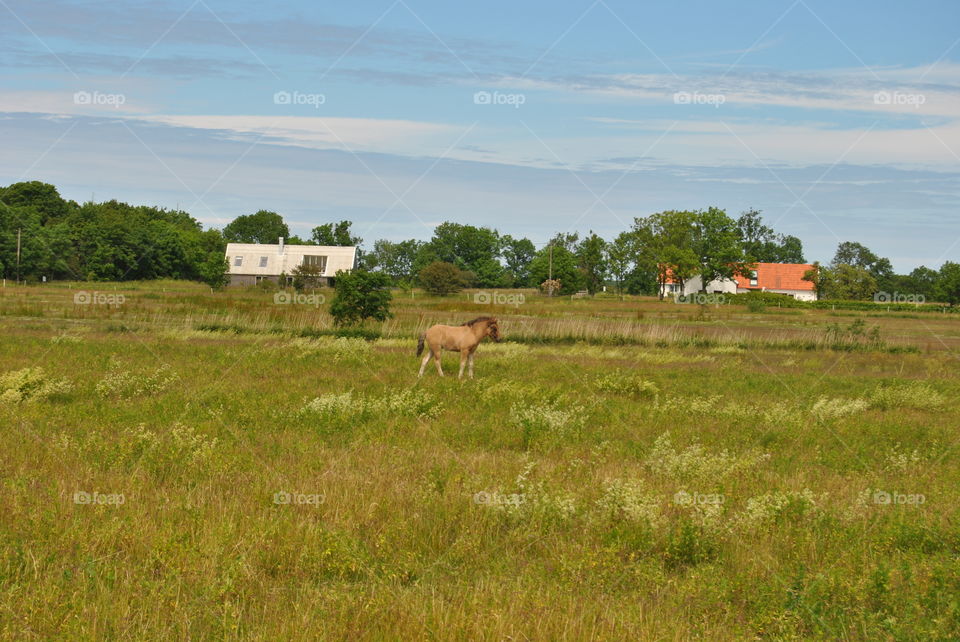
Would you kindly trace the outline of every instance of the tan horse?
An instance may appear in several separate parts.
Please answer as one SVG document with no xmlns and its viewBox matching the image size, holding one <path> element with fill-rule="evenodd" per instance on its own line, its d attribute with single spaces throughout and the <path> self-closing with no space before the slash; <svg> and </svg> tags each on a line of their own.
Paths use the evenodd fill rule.
<svg viewBox="0 0 960 642">
<path fill-rule="evenodd" d="M 418 358 L 423 351 L 425 343 L 429 346 L 429 352 L 423 359 L 419 372 L 421 378 L 431 357 L 435 359 L 436 366 L 439 376 L 444 376 L 441 366 L 441 350 L 456 351 L 460 353 L 460 363 L 459 378 L 463 378 L 464 366 L 469 365 L 469 377 L 473 379 L 473 364 L 474 352 L 482 339 L 488 336 L 496 342 L 501 341 L 496 318 L 487 316 L 481 316 L 460 326 L 434 325 L 419 337 L 417 352 Z"/>
</svg>

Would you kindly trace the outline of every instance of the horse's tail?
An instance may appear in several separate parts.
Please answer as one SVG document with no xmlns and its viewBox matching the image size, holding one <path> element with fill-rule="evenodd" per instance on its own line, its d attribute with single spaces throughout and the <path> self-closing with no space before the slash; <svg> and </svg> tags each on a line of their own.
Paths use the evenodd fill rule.
<svg viewBox="0 0 960 642">
<path fill-rule="evenodd" d="M 417 350 L 417 356 L 419 357 L 424 350 L 425 338 L 426 333 L 422 333 L 419 337 L 418 341 Z"/>
</svg>

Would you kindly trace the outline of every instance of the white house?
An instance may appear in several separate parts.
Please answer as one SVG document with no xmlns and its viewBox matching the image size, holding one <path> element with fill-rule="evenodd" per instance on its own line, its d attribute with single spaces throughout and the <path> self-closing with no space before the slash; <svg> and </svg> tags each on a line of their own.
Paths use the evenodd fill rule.
<svg viewBox="0 0 960 642">
<path fill-rule="evenodd" d="M 227 243 L 226 256 L 229 266 L 229 285 L 253 285 L 265 279 L 277 282 L 281 274 L 290 277 L 294 269 L 301 265 L 315 265 L 321 268 L 322 281 L 327 284 L 331 283 L 334 275 L 340 270 L 351 271 L 356 265 L 356 246 L 341 246 L 289 245 L 284 243 L 284 238 L 280 236 L 278 244 L 257 244 Z"/>
<path fill-rule="evenodd" d="M 707 284 L 706 292 L 711 293 L 737 294 L 755 291 L 763 291 L 789 295 L 799 300 L 808 301 L 816 301 L 816 294 L 813 282 L 802 280 L 803 274 L 814 267 L 810 264 L 757 263 L 755 269 L 749 277 L 736 276 L 732 279 L 714 280 Z M 681 285 L 675 278 L 663 285 L 663 296 L 678 295 L 689 295 L 701 291 L 701 277 L 693 277 Z"/>
</svg>

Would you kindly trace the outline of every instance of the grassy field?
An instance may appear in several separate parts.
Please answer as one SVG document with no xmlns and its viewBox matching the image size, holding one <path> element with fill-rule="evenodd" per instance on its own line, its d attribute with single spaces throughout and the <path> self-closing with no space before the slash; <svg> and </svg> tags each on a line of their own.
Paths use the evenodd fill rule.
<svg viewBox="0 0 960 642">
<path fill-rule="evenodd" d="M 445 299 L 398 293 L 394 319 L 372 327 L 383 336 L 377 341 L 331 336 L 325 297 L 275 304 L 275 293 L 251 288 L 215 293 L 193 283 L 66 284 L 0 289 L 0 635 L 6 639 L 698 639 L 960 639 L 960 408 L 960 315 L 698 306 L 644 299 L 546 300 L 528 291 L 512 305 L 484 305 L 470 293 Z M 417 381 L 416 334 L 434 322 L 459 323 L 481 314 L 497 314 L 506 342 L 480 345 L 471 382 L 429 373 Z M 456 374 L 456 356 L 447 355 L 445 370 Z"/>
</svg>

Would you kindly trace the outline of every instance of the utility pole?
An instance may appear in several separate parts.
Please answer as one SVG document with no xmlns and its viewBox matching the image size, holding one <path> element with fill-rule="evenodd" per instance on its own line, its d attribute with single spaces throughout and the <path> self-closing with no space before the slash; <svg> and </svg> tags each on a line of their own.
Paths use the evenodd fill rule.
<svg viewBox="0 0 960 642">
<path fill-rule="evenodd" d="M 22 228 L 18 228 L 17 241 L 17 252 L 16 256 L 17 262 L 17 283 L 19 286 L 20 278 L 20 269 L 21 247 L 21 234 Z"/>
<path fill-rule="evenodd" d="M 550 284 L 548 288 L 548 294 L 551 298 L 553 294 L 552 263 L 553 245 L 552 240 L 549 245 L 549 263 L 548 280 Z"/>
</svg>

